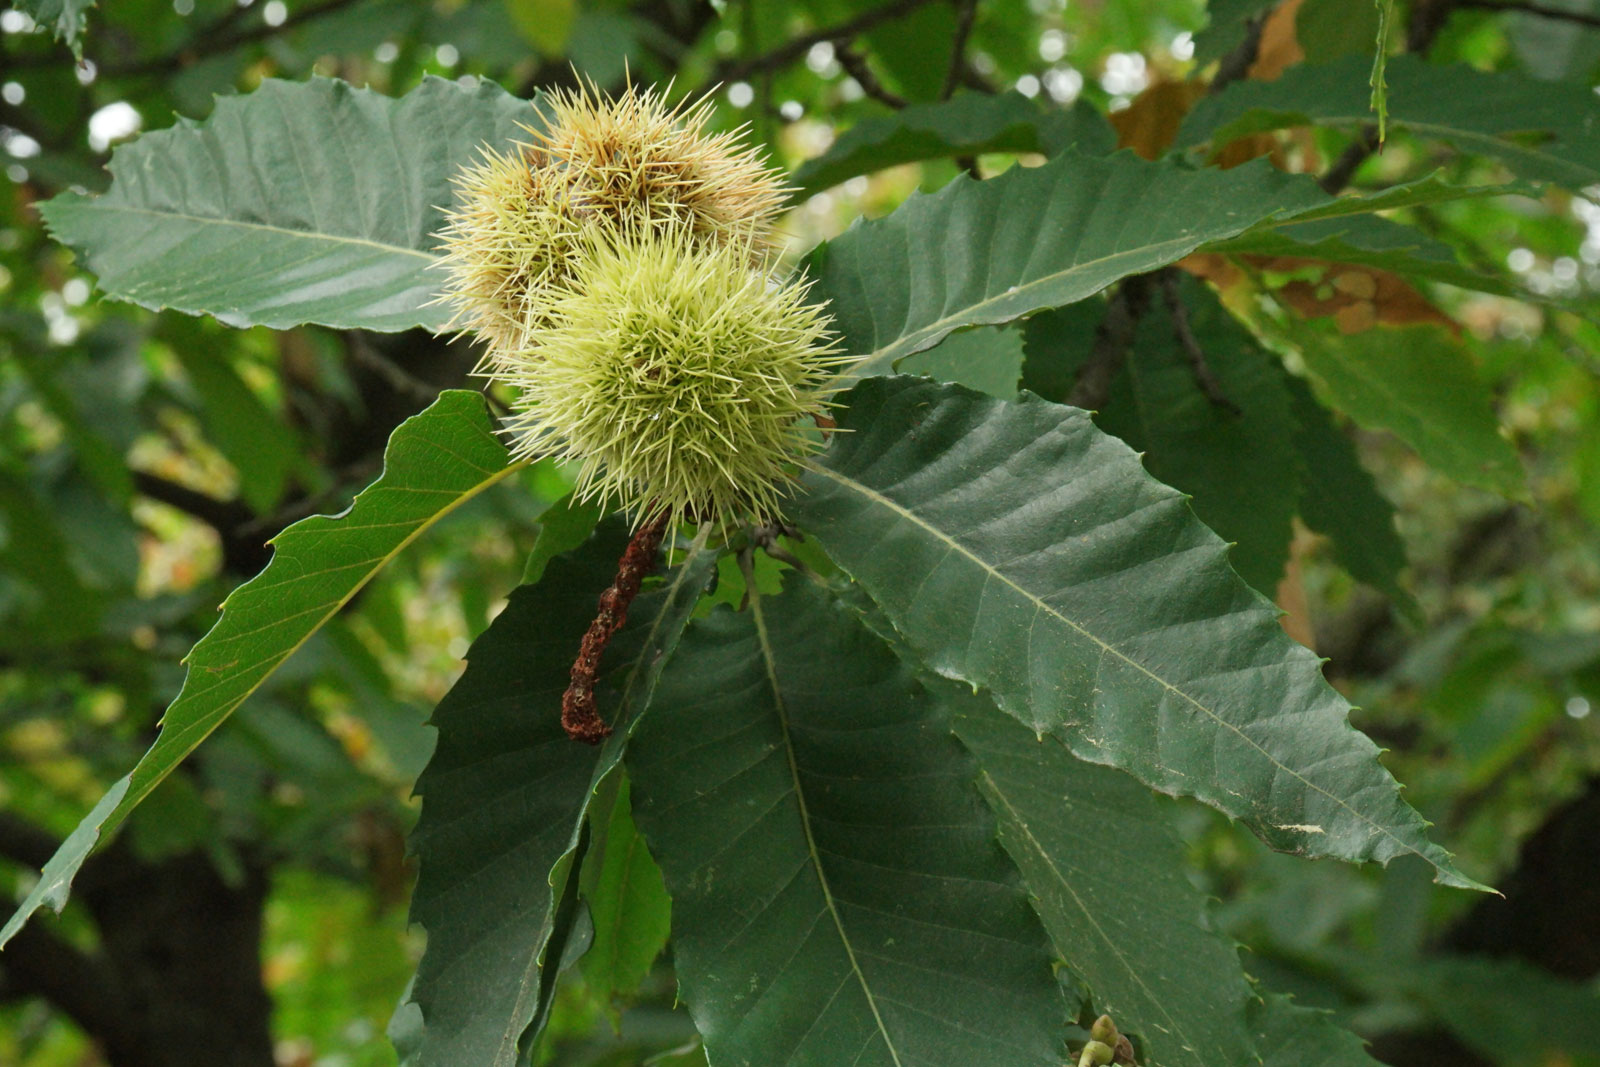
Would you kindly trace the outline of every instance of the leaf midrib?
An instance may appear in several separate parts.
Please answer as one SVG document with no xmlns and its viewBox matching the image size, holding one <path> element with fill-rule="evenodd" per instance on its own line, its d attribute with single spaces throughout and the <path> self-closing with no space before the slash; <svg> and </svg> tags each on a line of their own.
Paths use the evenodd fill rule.
<svg viewBox="0 0 1600 1067">
<path fill-rule="evenodd" d="M 128 205 L 104 203 L 103 199 L 87 199 L 75 205 L 85 210 L 122 213 L 185 221 L 197 224 L 263 231 L 303 240 L 314 240 L 373 248 L 387 253 L 407 255 L 422 259 L 432 265 L 438 258 L 430 253 L 410 247 L 385 243 L 366 238 L 295 229 L 274 224 L 191 214 L 184 212 L 133 207 Z"/>
<path fill-rule="evenodd" d="M 677 592 L 689 571 L 689 565 L 704 548 L 710 533 L 710 524 L 704 524 L 678 568 L 671 583 L 667 586 L 662 610 L 656 613 L 646 633 L 639 657 L 631 665 L 623 691 L 622 712 L 627 713 L 634 685 Z M 545 962 L 541 957 L 547 947 L 557 905 L 555 889 L 553 883 L 550 904 L 543 921 L 546 931 L 540 950 L 532 956 L 519 981 L 516 1012 L 519 1017 L 528 992 L 534 992 L 537 1016 L 537 995 Z M 619 762 L 622 745 L 617 744 L 609 754 L 601 757 L 591 778 L 590 787 L 566 849 L 551 867 L 551 874 L 574 852 L 596 788 L 600 782 Z M 503 1031 L 495 1064 L 509 1066 L 519 1051 L 519 1043 L 529 1024 L 518 1024 L 514 1017 Z M 627 722 L 622 739 L 629 737 L 639 716 L 634 714 Z M 567 878 L 578 877 L 575 863 L 569 866 Z M 512 1055 L 511 1062 L 500 1058 L 509 1049 Z"/>
<path fill-rule="evenodd" d="M 1277 760 L 1261 744 L 1190 694 L 1162 677 L 1140 662 L 1068 617 L 1055 607 L 1018 584 L 1001 571 L 978 556 L 952 537 L 885 495 L 812 461 L 807 465 L 809 470 L 825 477 L 912 522 L 981 569 L 989 576 L 1012 590 L 1035 606 L 1036 610 L 1052 617 L 1111 656 L 1144 675 L 1215 723 L 1231 732 L 1280 772 L 1294 778 L 1310 790 L 1322 796 L 1409 854 L 1421 856 L 1419 851 L 1399 838 L 1390 830 L 1354 808 L 1342 798 L 1308 779 L 1299 772 Z"/>
<path fill-rule="evenodd" d="M 794 792 L 810 860 L 819 882 L 827 909 L 844 948 L 853 973 L 865 997 L 877 1028 L 896 1067 L 902 1067 L 902 1060 L 879 1010 L 876 998 L 862 971 L 852 942 L 837 908 L 832 890 L 820 859 L 820 852 L 815 840 L 789 727 L 789 717 L 778 680 L 775 660 L 762 609 L 762 599 L 755 589 L 754 583 L 750 583 L 750 604 L 763 660 L 763 666 L 771 689 L 783 740 L 787 762 L 794 785 Z"/>
<path fill-rule="evenodd" d="M 964 306 L 956 313 L 946 315 L 908 333 L 903 333 L 887 344 L 873 351 L 857 364 L 844 370 L 846 378 L 857 378 L 882 373 L 876 366 L 886 360 L 890 362 L 914 354 L 919 350 L 910 346 L 948 326 L 950 332 L 970 324 L 981 311 L 1006 299 L 1025 295 L 1030 291 L 1076 273 L 1123 259 L 1155 254 L 1163 256 L 1171 249 L 1181 248 L 1190 242 L 1188 237 L 1120 251 L 1094 259 L 1080 261 L 1062 269 Z M 1210 238 L 1192 241 L 1194 247 L 1207 243 Z M 1235 236 L 1251 227 L 1241 225 Z M 905 351 L 895 352 L 896 347 L 904 347 Z M 1267 222 L 1275 215 L 1259 221 Z M 979 325 L 1000 325 L 996 322 Z"/>
<path fill-rule="evenodd" d="M 1508 131 L 1504 134 L 1485 133 L 1443 123 L 1423 121 L 1390 115 L 1389 120 L 1394 126 L 1430 136 L 1440 140 L 1462 142 L 1490 150 L 1488 154 L 1507 152 L 1519 153 L 1557 166 L 1595 171 L 1594 166 L 1509 140 L 1506 135 L 1517 132 L 1535 133 L 1552 131 L 1535 127 L 1525 131 Z M 1307 115 L 1306 125 L 1349 126 L 1363 124 L 1371 120 L 1371 115 L 1310 115 L 1302 110 L 1279 113 Z M 1215 134 L 1233 123 L 1220 125 L 1210 136 L 1214 138 Z M 1262 106 L 1250 110 L 1273 111 L 1270 107 Z M 1550 143 L 1569 144 L 1566 140 L 1559 138 Z"/>
<path fill-rule="evenodd" d="M 309 641 L 331 617 L 344 607 L 384 566 L 440 520 L 460 506 L 527 465 L 526 461 L 514 461 L 489 476 L 423 521 L 388 552 L 373 559 L 370 572 L 328 607 L 323 617 L 285 651 L 269 657 L 234 675 L 242 677 L 263 666 L 268 667 L 242 694 L 212 711 L 201 720 L 178 729 L 173 738 L 179 747 L 177 758 L 169 761 L 166 768 L 147 780 L 139 780 L 139 765 L 130 773 L 130 789 L 100 829 L 102 836 L 111 834 L 131 810 L 146 796 L 223 721 L 258 689 L 276 669 Z M 216 685 L 198 695 L 215 690 Z"/>
<path fill-rule="evenodd" d="M 979 780 L 1005 809 L 1011 822 L 1026 839 L 1030 847 L 1054 874 L 1059 885 L 1065 890 L 1085 919 L 1135 984 L 1145 993 L 1149 1001 L 1170 1025 L 1172 1033 L 1182 1048 L 1198 1050 L 1199 1044 L 1185 1036 L 1181 1023 L 1167 1011 L 1161 997 L 1147 985 L 1139 971 L 1131 965 L 1117 943 L 1100 924 L 1074 888 L 1071 880 L 1056 864 L 1053 858 L 1034 835 L 1026 822 L 988 772 L 982 770 Z"/>
</svg>

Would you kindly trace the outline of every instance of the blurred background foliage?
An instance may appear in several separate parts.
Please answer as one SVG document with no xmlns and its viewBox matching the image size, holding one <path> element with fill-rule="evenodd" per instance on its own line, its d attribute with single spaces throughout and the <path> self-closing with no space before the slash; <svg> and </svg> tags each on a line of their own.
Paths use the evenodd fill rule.
<svg viewBox="0 0 1600 1067">
<path fill-rule="evenodd" d="M 1152 0 L 637 0 L 52 0 L 0 15 L 0 882 L 19 897 L 54 844 L 141 753 L 182 677 L 180 658 L 210 625 L 225 592 L 264 565 L 267 539 L 298 517 L 340 509 L 376 472 L 388 431 L 446 387 L 471 383 L 472 351 L 423 334 L 248 330 L 96 300 L 93 282 L 41 229 L 33 204 L 67 188 L 103 189 L 110 147 L 138 132 L 208 115 L 216 96 L 249 91 L 266 78 L 335 77 L 397 95 L 427 76 L 484 75 L 523 95 L 589 78 L 604 87 L 671 83 L 675 98 L 712 91 L 722 125 L 746 124 L 779 163 L 797 168 L 853 125 L 943 95 L 948 82 L 978 94 L 1013 90 L 1151 155 L 1169 143 L 1207 65 L 1233 48 L 1260 0 Z M 1427 297 L 1462 326 L 1527 474 L 1526 499 L 1510 500 L 1445 479 L 1392 437 L 1346 428 L 1397 514 L 1409 561 L 1404 592 L 1358 584 L 1315 536 L 1299 531 L 1279 597 L 1292 633 L 1315 646 L 1420 809 L 1467 870 L 1505 890 L 1504 901 L 1436 889 L 1420 865 L 1366 870 L 1281 858 L 1197 805 L 1177 805 L 1199 883 L 1217 898 L 1217 922 L 1252 949 L 1251 969 L 1268 986 L 1338 1012 L 1389 1064 L 1563 1064 L 1600 1063 L 1595 1020 L 1563 1016 L 1562 1001 L 1600 967 L 1600 359 L 1600 204 L 1553 190 L 1539 200 L 1460 201 L 1413 211 L 1408 219 L 1476 265 L 1570 309 L 1431 286 Z M 544 508 L 569 488 L 562 471 L 542 465 L 451 515 L 368 588 L 141 808 L 111 851 L 89 865 L 62 922 L 33 924 L 0 959 L 0 1063 L 21 1067 L 235 1060 L 139 1058 L 104 1035 L 188 1019 L 210 1036 L 266 1028 L 282 1067 L 375 1067 L 396 1062 L 383 1033 L 421 949 L 407 929 L 409 790 L 432 745 L 425 718 L 522 572 Z M 1569 17 L 1415 0 L 1443 18 L 1428 58 L 1589 87 L 1600 78 L 1600 2 L 1560 0 Z M 633 1004 L 601 1003 L 575 968 L 537 1062 L 562 1065 L 703 1064 L 664 960 Z M 793 253 L 969 169 L 986 175 L 1036 158 L 996 155 L 900 166 L 808 191 L 785 221 Z M 1377 10 L 1365 0 L 1302 0 L 1267 22 L 1252 77 L 1372 49 Z M 1355 176 L 1375 185 L 1445 162 L 1456 180 L 1501 180 L 1496 165 L 1397 136 Z M 1284 167 L 1322 171 L 1348 139 L 1326 130 L 1279 133 L 1270 147 Z M 902 369 L 958 375 L 960 337 Z M 49 30 L 84 20 L 80 59 Z M 1090 330 L 1105 301 L 1083 304 Z M 1014 381 L 971 383 L 1003 393 Z"/>
</svg>

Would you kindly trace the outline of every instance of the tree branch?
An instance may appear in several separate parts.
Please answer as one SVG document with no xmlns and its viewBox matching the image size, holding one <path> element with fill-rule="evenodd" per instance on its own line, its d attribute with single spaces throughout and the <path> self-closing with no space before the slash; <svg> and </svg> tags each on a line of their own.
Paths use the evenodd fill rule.
<svg viewBox="0 0 1600 1067">
<path fill-rule="evenodd" d="M 174 52 L 118 64 L 107 64 L 102 67 L 102 74 L 112 77 L 133 77 L 166 72 L 191 66 L 202 59 L 285 32 L 303 23 L 352 5 L 360 0 L 324 0 L 323 3 L 299 9 L 274 26 L 263 22 L 249 29 L 240 30 L 235 28 L 242 18 L 255 8 L 237 6 L 197 33 L 191 43 Z"/>
<path fill-rule="evenodd" d="M 1335 195 L 1346 187 L 1358 169 L 1378 149 L 1378 137 L 1376 125 L 1366 124 L 1361 128 L 1356 137 L 1341 153 L 1318 182 L 1322 189 L 1330 195 Z"/>
<path fill-rule="evenodd" d="M 836 57 L 841 66 L 860 86 L 866 95 L 896 110 L 906 107 L 908 102 L 903 98 L 884 87 L 871 69 L 865 57 L 848 46 L 836 51 Z"/>
<path fill-rule="evenodd" d="M 183 512 L 210 526 L 217 532 L 222 550 L 224 568 L 233 573 L 249 576 L 260 571 L 271 557 L 264 540 L 277 532 L 277 527 L 258 537 L 250 532 L 263 524 L 252 509 L 241 501 L 219 499 L 148 472 L 134 471 L 133 476 L 135 490 L 142 495 Z"/>
<path fill-rule="evenodd" d="M 1152 284 L 1161 287 L 1174 323 L 1174 329 L 1191 362 L 1198 385 L 1210 400 L 1237 412 L 1236 408 L 1222 393 L 1187 322 L 1187 316 L 1177 292 L 1173 267 L 1126 277 L 1108 302 L 1106 312 L 1097 328 L 1093 346 L 1065 400 L 1068 404 L 1096 411 L 1108 400 L 1110 387 L 1130 351 L 1138 323 L 1148 309 Z M 1214 96 L 1233 81 L 1245 75 L 1257 57 L 1265 15 L 1249 19 L 1244 39 L 1221 60 L 1207 91 Z"/>
<path fill-rule="evenodd" d="M 1172 321 L 1174 333 L 1189 362 L 1197 386 L 1213 406 L 1222 408 L 1237 416 L 1242 410 L 1228 396 L 1217 378 L 1189 324 L 1187 311 L 1178 289 L 1178 276 L 1175 268 L 1167 267 L 1157 272 L 1156 277 L 1166 306 Z"/>
<path fill-rule="evenodd" d="M 902 17 L 934 1 L 932 0 L 898 0 L 892 3 L 865 13 L 838 25 L 818 30 L 794 39 L 763 55 L 744 60 L 730 62 L 719 65 L 713 78 L 718 81 L 735 81 L 744 79 L 756 73 L 778 69 L 800 58 L 818 43 L 847 41 L 887 21 Z"/>
<path fill-rule="evenodd" d="M 48 832 L 29 821 L 10 813 L 0 812 L 0 856 L 35 869 L 42 869 L 62 843 Z"/>
<path fill-rule="evenodd" d="M 1217 71 L 1208 87 L 1208 95 L 1219 93 L 1231 83 L 1246 75 L 1257 56 L 1266 15 L 1262 14 L 1247 20 L 1245 37 L 1234 49 L 1221 58 Z"/>
<path fill-rule="evenodd" d="M 977 0 L 953 0 L 956 8 L 956 27 L 951 50 L 950 62 L 940 94 L 940 100 L 948 99 L 959 84 L 965 65 L 965 48 L 974 23 L 977 9 Z"/>
<path fill-rule="evenodd" d="M 120 1036 L 132 1029 L 121 990 L 110 969 L 101 959 L 87 954 L 34 922 L 22 927 L 0 955 L 0 999 L 42 998 L 71 1018 L 87 1033 L 114 1049 Z"/>
<path fill-rule="evenodd" d="M 1600 15 L 1554 8 L 1529 0 L 1511 0 L 1507 3 L 1500 0 L 1458 0 L 1454 7 L 1484 10 L 1518 12 L 1547 19 L 1569 22 L 1589 27 L 1600 28 Z"/>
<path fill-rule="evenodd" d="M 370 370 L 379 377 L 396 393 L 412 397 L 426 404 L 431 403 L 439 397 L 440 388 L 417 377 L 391 359 L 369 340 L 368 332 L 361 330 L 346 330 L 342 332 L 346 342 L 346 352 L 352 361 Z"/>
<path fill-rule="evenodd" d="M 1066 398 L 1068 404 L 1093 411 L 1100 409 L 1108 399 L 1111 384 L 1122 365 L 1130 349 L 1139 321 L 1148 308 L 1151 274 L 1139 274 L 1128 276 L 1108 302 L 1106 312 L 1097 328 L 1091 351 Z"/>
</svg>

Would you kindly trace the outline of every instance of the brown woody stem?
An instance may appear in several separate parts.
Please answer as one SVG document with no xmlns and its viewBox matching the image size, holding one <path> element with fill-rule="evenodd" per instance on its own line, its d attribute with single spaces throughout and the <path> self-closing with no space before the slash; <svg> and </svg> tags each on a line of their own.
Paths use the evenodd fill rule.
<svg viewBox="0 0 1600 1067">
<path fill-rule="evenodd" d="M 598 666 L 611 638 L 625 624 L 629 607 L 639 592 L 644 578 L 655 568 L 657 555 L 668 524 L 668 513 L 664 513 L 635 534 L 620 558 L 615 582 L 600 595 L 598 613 L 585 634 L 571 671 L 571 681 L 562 701 L 562 726 L 571 739 L 594 745 L 602 742 L 613 730 L 598 714 L 594 693 Z"/>
</svg>

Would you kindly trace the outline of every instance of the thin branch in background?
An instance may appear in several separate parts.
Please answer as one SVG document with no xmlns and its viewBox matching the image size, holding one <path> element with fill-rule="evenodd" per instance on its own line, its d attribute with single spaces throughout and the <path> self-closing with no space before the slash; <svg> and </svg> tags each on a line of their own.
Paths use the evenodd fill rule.
<svg viewBox="0 0 1600 1067">
<path fill-rule="evenodd" d="M 1068 404 L 1089 410 L 1097 410 L 1105 404 L 1109 396 L 1111 384 L 1124 363 L 1140 320 L 1148 308 L 1150 275 L 1138 274 L 1127 277 L 1108 301 L 1106 312 L 1097 328 L 1090 354 L 1080 369 L 1076 380 L 1066 399 Z"/>
<path fill-rule="evenodd" d="M 1151 284 L 1158 284 L 1167 300 L 1179 341 L 1184 346 L 1201 387 L 1209 398 L 1237 411 L 1215 382 L 1187 322 L 1186 313 L 1177 297 L 1175 276 L 1171 267 L 1127 277 L 1108 301 L 1105 314 L 1097 328 L 1091 351 L 1066 399 L 1069 404 L 1096 411 L 1108 400 L 1110 387 L 1130 351 L 1138 324 L 1148 309 Z M 1207 92 L 1214 94 L 1246 74 L 1258 55 L 1265 15 L 1248 20 L 1244 40 L 1223 58 Z"/>
<path fill-rule="evenodd" d="M 779 538 L 785 535 L 787 529 L 779 524 L 774 523 L 753 527 L 749 535 L 752 545 L 761 548 L 766 555 L 787 565 L 808 576 L 812 573 L 809 567 L 799 558 L 779 544 Z"/>
<path fill-rule="evenodd" d="M 29 821 L 10 813 L 0 812 L 0 856 L 19 864 L 41 870 L 60 846 L 61 841 L 53 835 Z"/>
<path fill-rule="evenodd" d="M 362 330 L 348 330 L 343 332 L 346 342 L 345 349 L 352 361 L 373 372 L 398 394 L 411 396 L 426 403 L 432 403 L 438 396 L 441 389 L 413 375 L 389 358 L 373 344 Z"/>
<path fill-rule="evenodd" d="M 966 46 L 974 23 L 977 9 L 977 0 L 953 0 L 956 10 L 956 24 L 949 65 L 940 94 L 940 100 L 948 99 L 957 87 L 966 64 L 965 59 Z"/>
<path fill-rule="evenodd" d="M 1218 68 L 1208 87 L 1208 95 L 1215 95 L 1235 81 L 1247 75 L 1258 54 L 1266 15 L 1260 14 L 1247 20 L 1244 40 L 1220 60 Z"/>
<path fill-rule="evenodd" d="M 320 4 L 299 9 L 274 26 L 263 21 L 250 29 L 240 30 L 234 28 L 245 13 L 256 10 L 252 7 L 235 8 L 198 33 L 190 43 L 178 51 L 120 64 L 107 64 L 102 67 L 102 74 L 111 77 L 131 77 L 169 72 L 191 66 L 202 59 L 286 32 L 301 24 L 353 5 L 361 0 L 326 0 Z"/>
<path fill-rule="evenodd" d="M 176 509 L 210 526 L 218 536 L 224 569 L 233 574 L 252 575 L 264 568 L 272 555 L 265 541 L 283 527 L 278 526 L 261 533 L 252 532 L 254 527 L 266 522 L 242 501 L 220 499 L 145 471 L 133 471 L 134 488 L 139 494 Z"/>
<path fill-rule="evenodd" d="M 1228 397 L 1208 362 L 1204 352 L 1193 332 L 1188 319 L 1187 309 L 1183 303 L 1178 285 L 1178 272 L 1169 266 L 1158 272 L 1157 277 L 1162 296 L 1172 321 L 1174 333 L 1189 362 L 1196 384 L 1211 404 L 1237 415 L 1242 414 L 1241 409 Z"/>
<path fill-rule="evenodd" d="M 354 488 L 368 484 L 382 469 L 382 452 L 376 451 L 333 472 L 330 486 L 325 491 L 305 495 L 286 504 L 271 514 L 254 518 L 237 529 L 238 535 L 264 543 L 295 522 L 315 514 L 338 510 L 343 507 Z"/>
<path fill-rule="evenodd" d="M 254 520 L 255 514 L 248 506 L 237 500 L 223 500 L 148 472 L 132 471 L 133 482 L 136 492 L 191 516 L 214 528 L 220 534 L 227 538 L 236 528 Z"/>
<path fill-rule="evenodd" d="M 805 55 L 814 45 L 825 42 L 837 43 L 850 40 L 887 21 L 902 17 L 934 1 L 932 0 L 898 0 L 863 14 L 851 20 L 798 37 L 765 54 L 745 60 L 733 61 L 719 65 L 714 75 L 714 81 L 733 81 L 742 80 L 757 72 L 775 70 L 790 64 Z"/>
<path fill-rule="evenodd" d="M 1552 20 L 1568 22 L 1593 28 L 1600 28 L 1600 15 L 1551 7 L 1527 0 L 1512 0 L 1506 3 L 1499 0 L 1457 0 L 1454 6 L 1458 8 L 1486 10 L 1501 12 L 1517 12 Z"/>
<path fill-rule="evenodd" d="M 105 1044 L 113 1057 L 124 1051 L 118 1048 L 119 1037 L 135 1030 L 123 982 L 103 957 L 85 952 L 34 921 L 20 929 L 0 959 L 0 996 L 7 1000 L 38 996 L 63 1012 L 92 1037 Z"/>
<path fill-rule="evenodd" d="M 860 86 L 865 95 L 880 102 L 893 109 L 898 110 L 906 107 L 908 102 L 897 94 L 883 86 L 871 69 L 864 55 L 849 47 L 841 47 L 836 53 L 836 57 L 841 66 Z"/>
<path fill-rule="evenodd" d="M 977 69 L 969 61 L 963 63 L 960 75 L 960 82 L 962 87 L 987 95 L 996 95 L 999 91 L 999 87 Z"/>
<path fill-rule="evenodd" d="M 1323 190 L 1332 196 L 1345 188 L 1363 163 L 1378 149 L 1378 136 L 1376 126 L 1368 123 L 1362 127 L 1353 141 L 1345 148 L 1323 176 L 1318 181 Z"/>
</svg>

